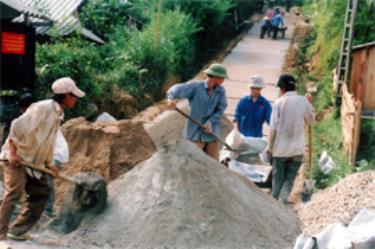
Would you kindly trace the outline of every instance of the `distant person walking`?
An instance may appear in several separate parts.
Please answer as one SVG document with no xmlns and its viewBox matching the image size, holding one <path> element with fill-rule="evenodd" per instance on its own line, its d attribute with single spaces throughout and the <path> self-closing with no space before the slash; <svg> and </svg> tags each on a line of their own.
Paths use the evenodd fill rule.
<svg viewBox="0 0 375 249">
<path fill-rule="evenodd" d="M 271 36 L 273 30 L 272 27 L 272 23 L 271 21 L 273 17 L 275 14 L 274 10 L 272 8 L 268 8 L 264 17 L 261 24 L 261 30 L 260 37 L 262 40 L 267 32 L 268 37 L 272 37 Z"/>
<path fill-rule="evenodd" d="M 284 25 L 284 23 L 283 14 L 281 13 L 279 8 L 275 8 L 275 15 L 273 17 L 271 21 L 272 25 L 273 35 L 272 37 L 275 41 L 277 38 L 277 37 L 279 29 L 283 27 Z"/>
</svg>

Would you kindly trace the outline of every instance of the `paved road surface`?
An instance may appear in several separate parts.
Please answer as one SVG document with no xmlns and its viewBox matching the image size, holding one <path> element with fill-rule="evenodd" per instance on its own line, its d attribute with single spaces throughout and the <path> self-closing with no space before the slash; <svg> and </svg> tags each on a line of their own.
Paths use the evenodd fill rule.
<svg viewBox="0 0 375 249">
<path fill-rule="evenodd" d="M 248 94 L 249 94 L 248 82 L 251 75 L 262 75 L 266 85 L 261 94 L 272 102 L 274 102 L 278 96 L 278 90 L 274 85 L 282 71 L 285 56 L 289 46 L 294 26 L 287 16 L 286 21 L 288 28 L 286 35 L 286 39 L 273 40 L 269 38 L 261 39 L 259 38 L 260 28 L 260 22 L 256 23 L 249 31 L 242 41 L 241 40 L 228 56 L 224 59 L 223 63 L 227 68 L 229 76 L 229 79 L 225 81 L 224 86 L 226 90 L 228 105 L 225 113 L 231 120 L 234 114 L 235 108 L 240 98 Z M 264 132 L 267 134 L 267 127 Z"/>
</svg>

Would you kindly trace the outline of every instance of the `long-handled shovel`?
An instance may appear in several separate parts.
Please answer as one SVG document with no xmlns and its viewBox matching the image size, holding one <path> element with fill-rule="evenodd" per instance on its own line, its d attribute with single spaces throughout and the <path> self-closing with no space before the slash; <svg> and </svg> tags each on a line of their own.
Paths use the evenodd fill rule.
<svg viewBox="0 0 375 249">
<path fill-rule="evenodd" d="M 205 129 L 205 126 L 204 126 L 199 122 L 193 118 L 189 115 L 184 112 L 180 109 L 176 107 L 174 110 L 181 114 L 183 116 L 191 121 L 195 124 L 199 126 L 201 129 Z M 228 145 L 228 144 L 215 134 L 213 133 L 210 134 L 216 138 L 219 142 L 229 150 L 232 151 L 238 151 L 233 149 Z"/>
<path fill-rule="evenodd" d="M 66 195 L 60 209 L 58 216 L 49 224 L 49 228 L 59 232 L 68 233 L 76 229 L 85 215 L 94 214 L 98 214 L 102 212 L 106 206 L 107 200 L 107 183 L 103 177 L 92 172 L 81 172 L 72 177 L 61 174 L 57 174 L 57 178 L 75 184 L 72 192 Z M 29 168 L 55 177 L 54 171 L 44 168 L 22 161 L 20 166 Z M 6 160 L 0 160 L 1 161 L 8 161 Z"/>
<path fill-rule="evenodd" d="M 316 181 L 312 179 L 312 129 L 310 124 L 308 127 L 308 157 L 307 170 L 306 172 L 308 177 L 305 178 L 309 178 L 308 179 L 304 181 L 304 183 L 302 195 L 302 200 L 305 202 L 310 200 L 311 198 L 312 193 L 314 189 Z"/>
<path fill-rule="evenodd" d="M 51 170 L 47 168 L 41 167 L 39 167 L 33 164 L 23 161 L 22 160 L 21 165 L 22 165 L 34 170 L 38 171 L 42 173 L 45 173 L 54 177 L 55 177 L 55 173 Z M 57 178 L 61 178 L 60 179 L 71 183 L 79 185 L 85 188 L 88 188 L 83 181 L 80 181 L 72 177 L 62 174 L 58 174 Z M 0 162 L 6 162 L 9 160 L 0 159 Z M 90 190 L 89 188 L 88 190 Z"/>
</svg>

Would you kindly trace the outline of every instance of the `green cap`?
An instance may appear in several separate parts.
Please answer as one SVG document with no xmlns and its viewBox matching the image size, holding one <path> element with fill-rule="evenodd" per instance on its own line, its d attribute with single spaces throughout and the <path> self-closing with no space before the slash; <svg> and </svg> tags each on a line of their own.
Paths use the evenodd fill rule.
<svg viewBox="0 0 375 249">
<path fill-rule="evenodd" d="M 226 69 L 223 65 L 219 64 L 212 64 L 203 72 L 206 73 L 207 75 L 216 76 L 214 77 L 228 78 L 227 74 Z"/>
</svg>

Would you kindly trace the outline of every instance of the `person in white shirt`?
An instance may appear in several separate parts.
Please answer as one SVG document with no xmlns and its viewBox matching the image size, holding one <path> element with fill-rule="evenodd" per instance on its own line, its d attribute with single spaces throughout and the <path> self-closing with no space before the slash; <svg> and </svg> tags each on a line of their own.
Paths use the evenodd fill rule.
<svg viewBox="0 0 375 249">
<path fill-rule="evenodd" d="M 305 125 L 311 125 L 314 121 L 314 115 L 313 108 L 311 104 L 311 100 L 306 97 L 298 95 L 296 91 L 296 82 L 293 76 L 286 74 L 280 76 L 277 86 L 280 88 L 280 98 L 276 100 L 271 117 L 269 148 L 269 153 L 272 157 L 272 169 L 273 173 L 272 188 L 272 194 L 274 198 L 287 205 L 289 196 L 299 169 L 301 165 L 305 151 Z"/>
<path fill-rule="evenodd" d="M 16 240 L 26 240 L 31 238 L 27 233 L 38 221 L 44 209 L 49 197 L 50 188 L 46 174 L 30 169 L 25 165 L 32 164 L 38 167 L 47 167 L 51 169 L 56 178 L 58 175 L 58 171 L 54 165 L 53 158 L 53 154 L 56 138 L 65 109 L 74 108 L 78 98 L 84 97 L 85 93 L 79 89 L 71 78 L 62 78 L 55 81 L 52 85 L 52 90 L 54 94 L 53 99 L 40 101 L 33 104 L 19 117 L 12 121 L 9 134 L 0 154 L 0 159 L 7 161 L 3 165 L 5 191 L 3 200 L 0 207 L 0 240 L 6 240 L 9 238 Z M 26 197 L 22 212 L 10 226 L 11 216 L 24 191 L 26 192 Z"/>
</svg>

